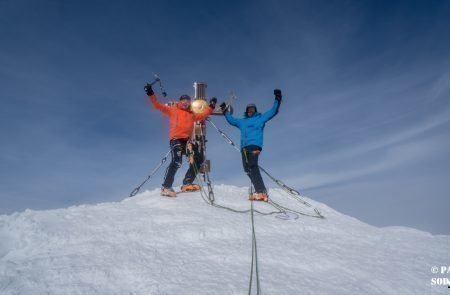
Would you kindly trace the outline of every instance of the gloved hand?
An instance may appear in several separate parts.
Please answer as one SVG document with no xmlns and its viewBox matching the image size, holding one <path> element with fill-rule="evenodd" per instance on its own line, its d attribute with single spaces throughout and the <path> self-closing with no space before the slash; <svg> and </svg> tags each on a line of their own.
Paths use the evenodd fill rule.
<svg viewBox="0 0 450 295">
<path fill-rule="evenodd" d="M 144 88 L 144 89 L 148 96 L 150 96 L 154 94 L 154 92 L 151 85 L 148 82 L 145 87 Z"/>
<path fill-rule="evenodd" d="M 280 102 L 281 102 L 282 98 L 282 94 L 280 89 L 275 89 L 274 91 L 275 99 Z"/>
<path fill-rule="evenodd" d="M 220 105 L 220 110 L 221 108 L 222 112 L 226 112 L 225 111 L 227 107 L 227 106 L 225 102 L 224 102 Z"/>
<path fill-rule="evenodd" d="M 209 105 L 212 109 L 216 109 L 215 108 L 217 102 L 217 98 L 214 97 L 210 99 L 210 103 Z"/>
</svg>

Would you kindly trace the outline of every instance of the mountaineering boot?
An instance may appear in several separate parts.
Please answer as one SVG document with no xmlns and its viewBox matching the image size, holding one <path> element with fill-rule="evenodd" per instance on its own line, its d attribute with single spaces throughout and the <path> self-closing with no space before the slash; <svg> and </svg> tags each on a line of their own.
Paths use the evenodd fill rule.
<svg viewBox="0 0 450 295">
<path fill-rule="evenodd" d="M 263 201 L 267 202 L 268 200 L 268 195 L 265 193 L 255 193 L 249 196 L 249 200 L 254 201 Z"/>
<path fill-rule="evenodd" d="M 186 184 L 182 186 L 181 189 L 182 192 L 191 192 L 200 191 L 200 186 L 197 184 Z"/>
<path fill-rule="evenodd" d="M 168 188 L 162 187 L 161 190 L 161 196 L 174 197 L 176 197 L 176 193 L 172 188 Z"/>
</svg>

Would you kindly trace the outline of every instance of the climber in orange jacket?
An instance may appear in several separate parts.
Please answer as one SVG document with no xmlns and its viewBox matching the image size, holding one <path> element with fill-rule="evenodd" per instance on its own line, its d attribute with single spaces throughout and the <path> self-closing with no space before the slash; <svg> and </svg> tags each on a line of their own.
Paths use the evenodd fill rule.
<svg viewBox="0 0 450 295">
<path fill-rule="evenodd" d="M 158 101 L 149 83 L 144 88 L 153 106 L 163 114 L 169 117 L 170 133 L 171 162 L 167 168 L 161 190 L 161 195 L 172 197 L 177 196 L 172 187 L 175 175 L 178 169 L 182 164 L 182 158 L 186 153 L 186 149 L 193 132 L 194 122 L 206 119 L 213 111 L 217 102 L 216 98 L 211 98 L 209 107 L 202 114 L 196 114 L 190 111 L 190 106 L 191 98 L 187 95 L 182 95 L 175 107 L 164 105 Z M 184 178 L 183 182 L 182 191 L 195 191 L 201 189 L 198 185 L 192 183 L 195 179 L 197 170 L 191 164 Z"/>
</svg>

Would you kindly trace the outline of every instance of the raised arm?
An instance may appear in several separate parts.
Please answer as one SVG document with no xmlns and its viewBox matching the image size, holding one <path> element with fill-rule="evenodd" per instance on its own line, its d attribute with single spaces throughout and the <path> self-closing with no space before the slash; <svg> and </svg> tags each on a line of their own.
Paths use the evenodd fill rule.
<svg viewBox="0 0 450 295">
<path fill-rule="evenodd" d="M 229 105 L 228 107 L 224 101 L 220 106 L 220 108 L 224 114 L 225 117 L 228 123 L 233 126 L 238 127 L 239 123 L 238 119 L 234 118 L 231 114 L 228 109 Z"/>
<path fill-rule="evenodd" d="M 158 110 L 162 113 L 166 115 L 169 115 L 171 108 L 171 107 L 165 105 L 159 102 L 158 101 L 155 94 L 154 93 L 150 84 L 147 84 L 144 88 L 144 89 L 149 97 L 150 100 L 154 108 Z"/>
<path fill-rule="evenodd" d="M 281 101 L 282 96 L 281 94 L 281 90 L 275 89 L 274 92 L 275 96 L 275 100 L 273 105 L 271 109 L 266 112 L 262 115 L 262 119 L 265 123 L 266 122 L 273 118 L 278 113 Z"/>
<path fill-rule="evenodd" d="M 240 126 L 238 126 L 239 124 L 239 120 L 233 117 L 230 113 L 231 112 L 226 111 L 224 114 L 225 117 L 228 123 L 233 126 L 238 127 Z"/>
</svg>

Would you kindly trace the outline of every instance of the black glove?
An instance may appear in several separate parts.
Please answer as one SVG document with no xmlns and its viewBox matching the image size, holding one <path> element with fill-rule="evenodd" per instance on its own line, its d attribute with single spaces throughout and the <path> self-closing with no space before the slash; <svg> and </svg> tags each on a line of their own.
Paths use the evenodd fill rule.
<svg viewBox="0 0 450 295">
<path fill-rule="evenodd" d="M 221 112 L 225 112 L 227 108 L 227 106 L 225 102 L 224 102 L 220 105 L 220 109 L 223 111 Z"/>
<path fill-rule="evenodd" d="M 152 88 L 151 84 L 149 84 L 147 83 L 145 87 L 144 88 L 144 89 L 148 96 L 150 96 L 154 94 L 154 92 Z"/>
<path fill-rule="evenodd" d="M 216 109 L 215 108 L 217 102 L 217 98 L 214 97 L 210 99 L 210 103 L 209 105 L 212 109 Z"/>
<path fill-rule="evenodd" d="M 281 102 L 282 98 L 282 95 L 281 90 L 277 89 L 274 90 L 275 99 L 280 102 Z"/>
</svg>

